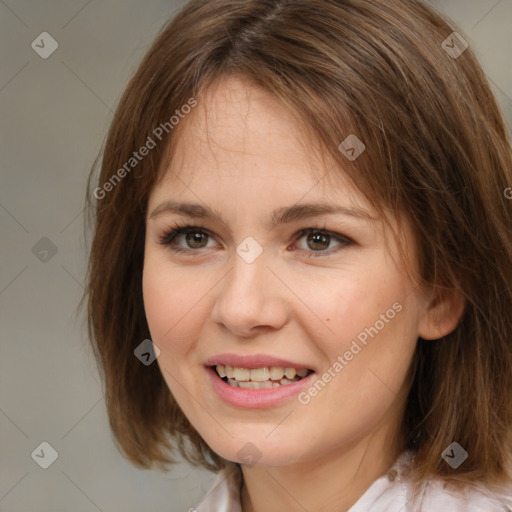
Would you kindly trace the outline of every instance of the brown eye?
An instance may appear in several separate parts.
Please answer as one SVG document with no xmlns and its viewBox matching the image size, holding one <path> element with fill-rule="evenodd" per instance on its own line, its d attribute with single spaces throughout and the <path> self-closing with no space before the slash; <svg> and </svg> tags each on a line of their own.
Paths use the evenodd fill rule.
<svg viewBox="0 0 512 512">
<path fill-rule="evenodd" d="M 170 246 L 175 252 L 190 251 L 195 252 L 195 250 L 200 249 L 207 248 L 207 246 L 210 236 L 204 229 L 194 226 L 188 226 L 184 227 L 177 227 L 170 231 L 163 234 L 160 238 L 159 242 L 160 244 Z M 184 236 L 184 242 L 180 239 Z"/>
<path fill-rule="evenodd" d="M 186 233 L 185 239 L 190 248 L 202 248 L 205 246 L 204 243 L 207 243 L 207 239 L 208 235 L 200 230 L 192 231 L 192 230 Z"/>
<path fill-rule="evenodd" d="M 307 237 L 307 242 L 309 247 L 313 250 L 324 250 L 328 248 L 330 241 L 330 235 L 325 234 L 317 232 L 315 233 L 310 233 Z"/>
<path fill-rule="evenodd" d="M 327 256 L 345 247 L 353 245 L 353 241 L 350 239 L 338 233 L 331 232 L 321 229 L 310 228 L 304 230 L 299 233 L 297 240 L 298 241 L 304 238 L 306 239 L 305 247 L 299 247 L 299 249 L 306 252 L 308 257 L 314 257 Z M 333 241 L 338 243 L 338 246 L 329 249 L 329 247 Z"/>
</svg>

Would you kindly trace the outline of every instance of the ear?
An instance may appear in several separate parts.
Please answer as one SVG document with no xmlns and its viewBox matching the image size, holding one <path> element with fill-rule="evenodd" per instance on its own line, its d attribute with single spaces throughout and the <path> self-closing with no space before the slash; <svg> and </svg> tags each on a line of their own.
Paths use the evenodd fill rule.
<svg viewBox="0 0 512 512">
<path fill-rule="evenodd" d="M 426 309 L 421 316 L 419 324 L 418 336 L 426 340 L 435 340 L 443 337 L 454 331 L 461 319 L 465 309 L 466 304 L 466 300 L 462 293 L 454 289 L 447 289 L 439 288 L 431 300 Z"/>
</svg>

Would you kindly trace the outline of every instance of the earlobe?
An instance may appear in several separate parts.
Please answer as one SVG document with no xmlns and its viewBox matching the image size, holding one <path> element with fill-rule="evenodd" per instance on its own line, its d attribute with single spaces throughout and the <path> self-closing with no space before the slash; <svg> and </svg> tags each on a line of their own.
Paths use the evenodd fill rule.
<svg viewBox="0 0 512 512">
<path fill-rule="evenodd" d="M 455 330 L 459 323 L 463 315 L 467 301 L 460 291 L 453 289 L 439 289 L 434 298 L 429 303 L 420 320 L 418 332 L 418 336 L 426 340 L 432 340 L 439 339 L 449 334 Z"/>
</svg>

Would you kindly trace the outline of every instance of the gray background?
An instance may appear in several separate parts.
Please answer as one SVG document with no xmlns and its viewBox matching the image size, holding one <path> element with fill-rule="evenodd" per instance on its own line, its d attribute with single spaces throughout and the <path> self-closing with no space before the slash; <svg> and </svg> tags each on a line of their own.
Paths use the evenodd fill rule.
<svg viewBox="0 0 512 512">
<path fill-rule="evenodd" d="M 0 262 L 0 511 L 149 512 L 184 512 L 198 503 L 213 481 L 215 475 L 181 464 L 168 474 L 134 469 L 117 451 L 110 436 L 99 377 L 86 340 L 83 320 L 74 314 L 83 290 L 87 253 L 83 232 L 83 200 L 88 172 L 103 142 L 116 105 L 128 79 L 161 26 L 183 2 L 170 0 L 122 1 L 75 0 L 71 1 L 0 0 Z M 512 75 L 510 61 L 512 46 L 512 0 L 434 0 L 435 4 L 455 21 L 478 56 L 509 123 L 512 127 Z M 40 57 L 30 45 L 41 32 L 48 32 L 58 43 L 58 48 L 47 60 Z M 45 440 L 58 452 L 58 457 L 48 469 L 41 469 L 30 455 Z M 44 237 L 50 240 L 57 252 L 36 257 L 34 247 L 50 247 Z"/>
</svg>

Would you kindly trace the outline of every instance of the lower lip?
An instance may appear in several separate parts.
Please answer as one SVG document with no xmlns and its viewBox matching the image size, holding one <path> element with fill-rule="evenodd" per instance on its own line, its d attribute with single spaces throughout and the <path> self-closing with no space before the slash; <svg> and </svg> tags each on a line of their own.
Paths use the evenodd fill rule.
<svg viewBox="0 0 512 512">
<path fill-rule="evenodd" d="M 300 380 L 293 383 L 273 388 L 259 389 L 247 389 L 234 387 L 223 381 L 218 375 L 214 369 L 210 367 L 206 367 L 207 373 L 211 381 L 213 388 L 217 394 L 223 401 L 232 406 L 251 409 L 272 407 L 278 405 L 290 398 L 296 396 L 301 390 L 307 386 L 316 374 L 313 372 Z"/>
</svg>

